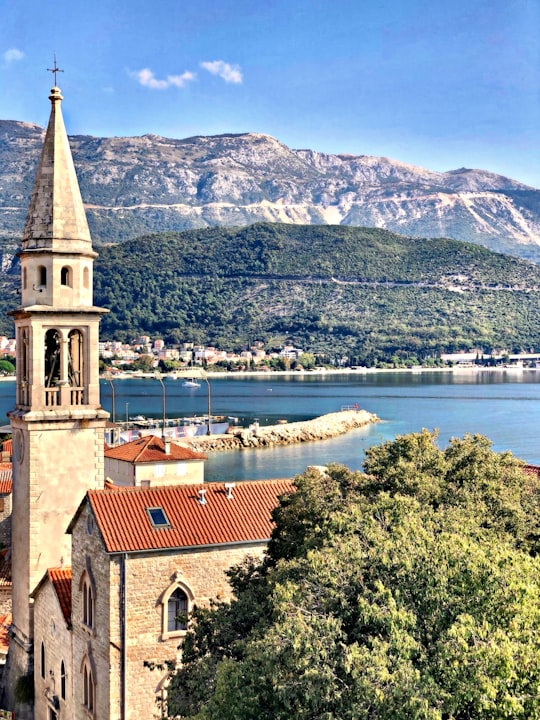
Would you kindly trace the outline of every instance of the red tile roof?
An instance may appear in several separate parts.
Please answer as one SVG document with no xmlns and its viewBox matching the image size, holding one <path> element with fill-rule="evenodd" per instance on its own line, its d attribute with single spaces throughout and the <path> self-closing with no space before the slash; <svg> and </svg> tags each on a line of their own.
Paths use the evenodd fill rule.
<svg viewBox="0 0 540 720">
<path fill-rule="evenodd" d="M 11 454 L 12 456 L 12 449 L 13 443 L 12 438 L 11 438 L 2 442 L 2 452 Z"/>
<path fill-rule="evenodd" d="M 11 494 L 12 490 L 12 463 L 4 462 L 6 463 L 0 463 L 0 495 Z"/>
<path fill-rule="evenodd" d="M 180 446 L 174 443 L 170 443 L 170 453 L 165 453 L 165 445 L 163 441 L 160 437 L 150 435 L 121 445 L 116 447 L 105 449 L 105 457 L 122 460 L 133 463 L 158 462 L 185 460 L 201 460 L 206 459 L 205 455 L 196 452 L 188 448 Z"/>
<path fill-rule="evenodd" d="M 71 587 L 72 573 L 70 567 L 63 567 L 59 568 L 51 568 L 47 570 L 47 574 L 52 586 L 56 593 L 62 612 L 67 623 L 71 622 Z"/>
<path fill-rule="evenodd" d="M 87 496 L 104 541 L 106 550 L 110 553 L 193 547 L 269 540 L 272 529 L 271 511 L 277 506 L 279 495 L 290 493 L 293 489 L 292 480 L 272 480 L 235 483 L 230 500 L 224 484 L 218 483 L 141 488 L 130 486 L 114 492 L 106 490 L 88 491 Z M 147 513 L 148 508 L 162 508 L 170 525 L 162 528 L 154 527 Z M 201 490 L 205 491 L 205 504 L 199 503 Z M 72 522 L 70 530 L 76 520 L 77 515 Z"/>
</svg>

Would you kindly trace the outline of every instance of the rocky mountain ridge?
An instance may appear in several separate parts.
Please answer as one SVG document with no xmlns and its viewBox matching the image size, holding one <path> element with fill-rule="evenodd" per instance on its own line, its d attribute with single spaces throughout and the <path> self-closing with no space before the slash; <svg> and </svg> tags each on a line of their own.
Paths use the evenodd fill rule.
<svg viewBox="0 0 540 720">
<path fill-rule="evenodd" d="M 239 226 L 261 221 L 302 224 L 327 224 L 380 227 L 416 237 L 448 237 L 482 244 L 494 250 L 520 256 L 540 262 L 540 191 L 508 178 L 482 170 L 459 169 L 440 173 L 382 157 L 325 154 L 307 149 L 292 150 L 271 136 L 253 133 L 174 139 L 151 135 L 124 138 L 70 137 L 73 155 L 95 245 L 127 240 L 149 232 L 216 226 Z M 44 132 L 38 125 L 13 121 L 0 121 L 0 237 L 18 240 L 22 231 Z"/>
</svg>

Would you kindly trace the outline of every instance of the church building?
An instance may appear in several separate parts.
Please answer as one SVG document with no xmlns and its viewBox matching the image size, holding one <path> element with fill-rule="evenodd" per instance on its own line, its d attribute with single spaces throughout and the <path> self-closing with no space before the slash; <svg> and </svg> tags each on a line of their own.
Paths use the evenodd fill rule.
<svg viewBox="0 0 540 720">
<path fill-rule="evenodd" d="M 248 555 L 261 557 L 272 531 L 271 513 L 280 496 L 291 491 L 291 481 L 263 481 L 244 483 L 203 483 L 201 464 L 205 457 L 166 447 L 143 447 L 152 477 L 136 474 L 134 453 L 109 453 L 108 462 L 123 479 L 117 484 L 106 480 L 104 434 L 108 414 L 100 405 L 98 365 L 98 328 L 103 309 L 93 305 L 93 269 L 94 253 L 61 111 L 62 92 L 56 86 L 50 91 L 51 111 L 19 255 L 21 264 L 21 305 L 12 312 L 16 329 L 17 351 L 16 402 L 10 416 L 13 438 L 12 548 L 12 620 L 8 655 L 3 677 L 0 708 L 15 712 L 17 720 L 138 720 L 162 716 L 167 676 L 161 671 L 147 669 L 146 663 L 177 659 L 193 605 L 231 597 L 225 571 Z"/>
</svg>

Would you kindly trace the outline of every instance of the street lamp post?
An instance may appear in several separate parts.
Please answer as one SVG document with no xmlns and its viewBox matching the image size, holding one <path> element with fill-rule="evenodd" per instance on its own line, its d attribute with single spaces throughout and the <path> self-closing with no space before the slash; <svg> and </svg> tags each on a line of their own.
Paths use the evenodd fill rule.
<svg viewBox="0 0 540 720">
<path fill-rule="evenodd" d="M 106 377 L 109 383 L 111 388 L 112 402 L 112 411 L 111 415 L 112 419 L 112 423 L 115 424 L 115 390 L 114 385 L 112 380 L 112 376 L 109 372 Z"/>
<path fill-rule="evenodd" d="M 208 406 L 208 418 L 207 435 L 210 436 L 211 434 L 211 393 L 210 384 L 205 373 L 203 377 L 205 381 L 207 386 Z"/>
<path fill-rule="evenodd" d="M 165 441 L 165 435 L 166 413 L 166 394 L 164 382 L 159 374 L 156 374 L 155 377 L 160 382 L 162 389 L 162 416 L 163 414 L 162 423 L 162 440 Z"/>
</svg>

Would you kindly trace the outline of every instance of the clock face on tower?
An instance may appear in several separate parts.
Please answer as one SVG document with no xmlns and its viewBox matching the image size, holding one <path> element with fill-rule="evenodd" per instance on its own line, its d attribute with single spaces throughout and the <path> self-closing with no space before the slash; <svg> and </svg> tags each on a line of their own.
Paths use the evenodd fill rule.
<svg viewBox="0 0 540 720">
<path fill-rule="evenodd" d="M 24 435 L 21 430 L 16 430 L 13 435 L 13 450 L 14 456 L 17 462 L 20 463 L 24 460 L 25 444 Z"/>
</svg>

